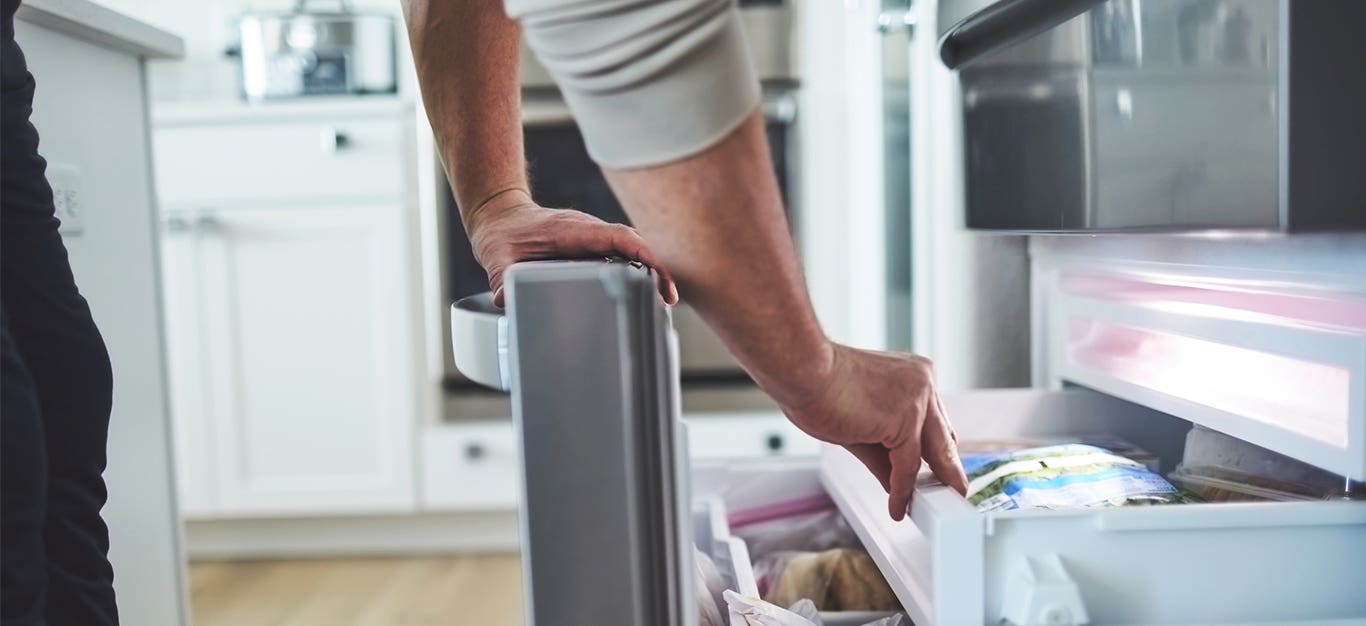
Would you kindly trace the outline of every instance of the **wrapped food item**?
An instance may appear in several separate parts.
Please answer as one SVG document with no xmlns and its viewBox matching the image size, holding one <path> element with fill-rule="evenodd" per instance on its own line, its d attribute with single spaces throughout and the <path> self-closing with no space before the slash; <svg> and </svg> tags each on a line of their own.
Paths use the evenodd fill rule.
<svg viewBox="0 0 1366 626">
<path fill-rule="evenodd" d="M 803 616 L 760 599 L 743 596 L 731 590 L 724 590 L 724 597 L 729 609 L 741 616 L 745 621 L 746 626 L 820 626 Z"/>
<path fill-rule="evenodd" d="M 959 453 L 1009 452 L 1022 449 L 1067 444 L 1080 444 L 1098 447 L 1112 453 L 1135 461 L 1154 471 L 1160 471 L 1160 459 L 1152 453 L 1117 436 L 1105 434 L 1087 434 L 1072 436 L 1042 436 L 1005 439 L 965 441 L 959 443 Z"/>
<path fill-rule="evenodd" d="M 746 542 L 752 558 L 757 559 L 776 552 L 789 551 L 819 551 L 843 547 L 851 548 L 861 546 L 861 542 L 848 523 L 831 502 L 826 509 L 744 524 L 733 524 L 732 533 Z"/>
<path fill-rule="evenodd" d="M 859 548 L 862 544 L 841 514 L 834 508 L 756 522 L 733 528 L 732 533 L 746 542 L 754 567 L 755 580 L 761 596 L 767 598 L 776 579 L 791 554 L 799 552 L 818 552 L 838 548 Z"/>
<path fill-rule="evenodd" d="M 804 598 L 810 599 L 820 611 L 899 611 L 901 605 L 869 555 L 863 550 L 841 548 L 820 552 L 801 552 L 788 554 L 774 583 L 764 599 L 782 606 L 790 605 Z"/>
<path fill-rule="evenodd" d="M 1347 483 L 1343 477 L 1317 467 L 1217 431 L 1197 425 L 1188 433 L 1182 465 L 1170 476 L 1174 481 L 1211 501 L 1281 501 L 1361 498 L 1366 495 L 1366 489 L 1359 483 Z"/>
<path fill-rule="evenodd" d="M 1210 466 L 1187 466 L 1183 464 L 1168 476 L 1173 482 L 1208 502 L 1306 501 L 1313 500 L 1357 499 L 1366 498 L 1366 490 L 1353 483 L 1353 489 L 1345 490 L 1341 485 L 1342 479 L 1338 478 L 1336 483 L 1323 481 L 1299 482 L 1265 476 L 1261 476 Z"/>
<path fill-rule="evenodd" d="M 727 585 L 727 581 L 709 556 L 694 546 L 694 585 L 699 622 L 699 626 L 725 626 L 724 607 L 726 606 L 723 595 Z"/>
<path fill-rule="evenodd" d="M 964 445 L 961 457 L 969 482 L 967 499 L 981 512 L 1030 508 L 1058 509 L 1191 502 L 1196 500 L 1141 462 L 1094 445 L 1066 443 L 1019 449 L 994 449 L 976 452 L 971 445 Z"/>
</svg>

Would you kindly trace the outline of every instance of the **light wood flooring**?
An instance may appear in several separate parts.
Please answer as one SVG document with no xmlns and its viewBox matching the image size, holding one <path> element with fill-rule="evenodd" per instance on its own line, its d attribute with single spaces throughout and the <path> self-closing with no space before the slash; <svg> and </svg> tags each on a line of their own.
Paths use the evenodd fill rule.
<svg viewBox="0 0 1366 626">
<path fill-rule="evenodd" d="M 523 626 L 519 557 L 515 555 L 472 555 L 447 557 L 193 562 L 189 569 L 193 626 Z"/>
</svg>

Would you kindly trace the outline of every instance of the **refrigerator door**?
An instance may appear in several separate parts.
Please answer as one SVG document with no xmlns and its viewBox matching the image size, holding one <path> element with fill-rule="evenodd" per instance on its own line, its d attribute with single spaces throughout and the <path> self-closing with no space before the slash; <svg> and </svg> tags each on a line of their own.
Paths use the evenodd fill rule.
<svg viewBox="0 0 1366 626">
<path fill-rule="evenodd" d="M 624 262 L 549 262 L 516 265 L 507 274 L 507 370 L 520 446 L 522 474 L 521 534 L 528 623 L 544 626 L 595 624 L 693 625 L 696 621 L 691 581 L 691 514 L 687 509 L 686 454 L 679 421 L 676 346 L 667 308 L 662 304 L 648 271 Z"/>
</svg>

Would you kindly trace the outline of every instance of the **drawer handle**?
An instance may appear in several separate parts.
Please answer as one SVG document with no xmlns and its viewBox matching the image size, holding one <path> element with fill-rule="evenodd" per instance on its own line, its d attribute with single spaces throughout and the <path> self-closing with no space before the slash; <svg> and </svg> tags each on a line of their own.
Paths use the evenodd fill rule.
<svg viewBox="0 0 1366 626">
<path fill-rule="evenodd" d="M 476 462 L 482 459 L 486 456 L 487 452 L 484 446 L 479 443 L 470 443 L 465 447 L 464 454 L 467 460 L 472 462 Z"/>
<path fill-rule="evenodd" d="M 166 233 L 183 233 L 189 231 L 191 227 L 191 222 L 185 218 L 172 216 L 163 218 L 163 227 Z"/>
<path fill-rule="evenodd" d="M 341 150 L 345 149 L 351 145 L 351 138 L 345 132 L 333 127 L 323 129 L 320 138 L 322 151 L 327 154 L 334 154 Z"/>
<path fill-rule="evenodd" d="M 769 451 L 773 453 L 777 453 L 781 452 L 785 444 L 784 438 L 778 434 L 770 434 L 766 439 L 766 446 Z"/>
<path fill-rule="evenodd" d="M 194 225 L 197 231 L 208 233 L 217 233 L 222 231 L 224 226 L 221 220 L 217 217 L 213 215 L 201 215 L 195 221 Z"/>
</svg>

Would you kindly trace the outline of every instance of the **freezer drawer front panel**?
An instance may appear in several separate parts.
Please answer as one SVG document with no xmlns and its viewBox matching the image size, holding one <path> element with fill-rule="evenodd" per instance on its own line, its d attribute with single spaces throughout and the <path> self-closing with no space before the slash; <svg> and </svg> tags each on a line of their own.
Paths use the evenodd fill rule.
<svg viewBox="0 0 1366 626">
<path fill-rule="evenodd" d="M 1366 480 L 1366 294 L 1346 288 L 1330 289 L 1301 280 L 1215 276 L 1164 275 L 1123 268 L 1084 267 L 1074 263 L 1061 267 L 1047 313 L 1058 372 L 1061 378 L 1201 424 L 1355 480 Z M 1357 251 L 1350 253 L 1366 262 L 1366 257 Z"/>
<path fill-rule="evenodd" d="M 924 473 L 912 505 L 910 522 L 894 523 L 885 512 L 886 494 L 856 459 L 838 447 L 827 447 L 822 456 L 821 479 L 868 549 L 917 625 L 1022 623 L 1020 615 L 1049 616 L 1058 623 L 1125 624 L 1266 623 L 1326 624 L 1345 619 L 1366 619 L 1366 570 L 1360 566 L 1366 552 L 1366 502 L 1199 504 L 1059 511 L 1027 510 L 980 514 L 968 502 Z M 961 439 L 1111 432 L 1156 452 L 1169 462 L 1187 423 L 1164 414 L 1091 392 L 1005 391 L 943 397 Z"/>
<path fill-rule="evenodd" d="M 508 367 L 522 463 L 522 537 L 528 621 L 539 626 L 627 623 L 679 626 L 695 622 L 690 581 L 680 575 L 690 570 L 691 517 L 680 502 L 686 490 L 686 453 L 678 417 L 676 348 L 666 311 L 647 272 L 621 263 L 579 262 L 514 264 L 507 276 Z"/>
</svg>

